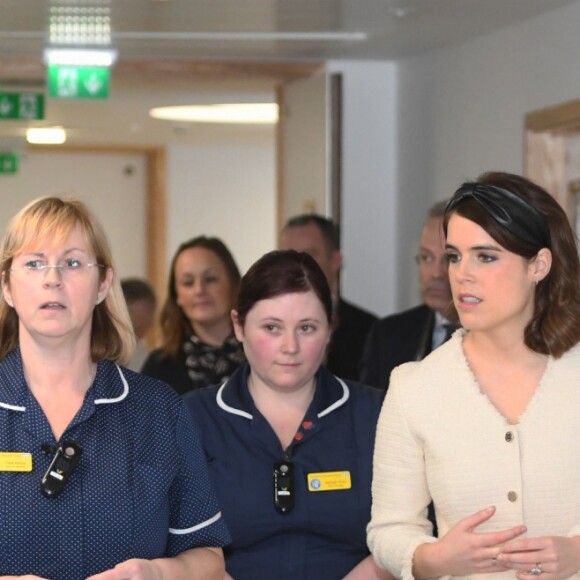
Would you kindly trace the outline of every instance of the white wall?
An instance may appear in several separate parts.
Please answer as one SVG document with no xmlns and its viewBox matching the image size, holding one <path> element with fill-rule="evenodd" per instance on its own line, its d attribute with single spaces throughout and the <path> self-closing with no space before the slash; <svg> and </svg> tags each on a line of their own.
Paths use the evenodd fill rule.
<svg viewBox="0 0 580 580">
<path fill-rule="evenodd" d="M 222 239 L 232 253 L 243 274 L 258 257 L 276 247 L 275 168 L 275 140 L 273 131 L 262 132 L 261 137 L 239 142 L 231 141 L 198 145 L 173 145 L 168 148 L 168 265 L 179 244 L 198 235 L 216 236 Z"/>
<path fill-rule="evenodd" d="M 343 295 L 383 315 L 419 303 L 417 272 L 413 259 L 423 219 L 433 201 L 448 198 L 463 180 L 475 178 L 480 172 L 496 169 L 521 173 L 523 169 L 523 116 L 530 111 L 580 98 L 577 31 L 580 20 L 580 1 L 568 6 L 455 47 L 397 62 L 370 62 L 330 61 L 327 65 L 329 73 L 342 71 L 344 86 L 343 220 L 343 250 L 346 258 L 343 276 Z"/>
<path fill-rule="evenodd" d="M 432 174 L 433 192 L 449 196 L 462 180 L 474 178 L 483 171 L 498 169 L 522 173 L 523 169 L 523 136 L 524 116 L 526 112 L 580 98 L 580 76 L 578 72 L 578 24 L 580 20 L 580 3 L 577 2 L 522 23 L 485 36 L 418 61 L 417 67 L 429 62 L 433 67 L 430 91 L 433 99 Z M 412 159 L 405 159 L 404 164 L 412 163 Z"/>
<path fill-rule="evenodd" d="M 396 169 L 397 96 L 396 83 L 397 64 L 388 62 L 330 61 L 327 65 L 328 73 L 343 73 L 342 242 L 344 265 L 342 275 L 342 294 L 348 299 L 380 315 L 396 310 L 397 302 L 395 279 L 398 248 L 397 230 Z"/>
<path fill-rule="evenodd" d="M 432 86 L 434 79 L 434 70 L 431 57 L 418 60 L 402 61 L 397 64 L 398 118 L 397 145 L 397 192 L 398 202 L 397 229 L 398 253 L 396 258 L 397 272 L 394 282 L 397 288 L 398 309 L 408 308 L 420 302 L 418 271 L 414 258 L 417 253 L 419 237 L 427 211 L 435 200 L 443 199 L 445 194 L 435 189 L 431 179 L 433 159 L 433 152 L 437 146 L 433 138 L 433 126 L 434 122 Z"/>
<path fill-rule="evenodd" d="M 0 175 L 0 238 L 10 218 L 28 202 L 40 196 L 53 195 L 78 198 L 87 204 L 102 224 L 110 243 L 119 276 L 144 276 L 146 271 L 145 242 L 145 161 L 143 155 L 123 153 L 70 152 L 65 151 L 29 151 L 22 155 L 19 171 L 16 175 Z"/>
<path fill-rule="evenodd" d="M 191 237 L 203 234 L 220 237 L 230 248 L 242 273 L 259 257 L 276 246 L 275 145 L 274 129 L 247 132 L 237 138 L 233 134 L 227 139 L 218 139 L 195 145 L 168 146 L 168 265 L 177 246 Z M 44 195 L 61 195 L 78 197 L 87 203 L 101 222 L 109 238 L 120 276 L 146 276 L 145 162 L 142 154 L 32 151 L 23 155 L 17 175 L 0 175 L 0 238 L 10 217 L 31 199 Z"/>
<path fill-rule="evenodd" d="M 325 215 L 327 211 L 328 168 L 327 141 L 328 126 L 327 121 L 327 77 L 323 74 L 313 76 L 284 84 L 283 109 L 281 113 L 281 149 L 283 153 L 282 192 L 281 222 L 285 223 L 289 218 L 300 214 L 313 212 Z"/>
</svg>

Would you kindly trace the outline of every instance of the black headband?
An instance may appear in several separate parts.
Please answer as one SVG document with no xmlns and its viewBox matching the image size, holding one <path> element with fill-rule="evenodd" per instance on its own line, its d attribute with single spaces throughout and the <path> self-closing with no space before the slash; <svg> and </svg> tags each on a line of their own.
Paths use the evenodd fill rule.
<svg viewBox="0 0 580 580">
<path fill-rule="evenodd" d="M 521 197 L 503 188 L 492 185 L 477 183 L 464 183 L 454 194 L 446 205 L 445 214 L 449 213 L 465 200 L 472 198 L 500 225 L 510 231 L 517 237 L 536 246 L 551 248 L 551 238 L 549 229 L 543 214 Z"/>
</svg>

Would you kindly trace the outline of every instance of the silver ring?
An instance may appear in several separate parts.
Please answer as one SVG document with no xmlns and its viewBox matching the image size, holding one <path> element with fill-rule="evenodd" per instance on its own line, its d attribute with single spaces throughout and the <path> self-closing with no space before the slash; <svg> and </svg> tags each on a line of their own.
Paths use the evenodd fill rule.
<svg viewBox="0 0 580 580">
<path fill-rule="evenodd" d="M 541 568 L 541 563 L 537 563 L 530 571 L 529 573 L 533 575 L 541 575 L 543 572 Z"/>
</svg>

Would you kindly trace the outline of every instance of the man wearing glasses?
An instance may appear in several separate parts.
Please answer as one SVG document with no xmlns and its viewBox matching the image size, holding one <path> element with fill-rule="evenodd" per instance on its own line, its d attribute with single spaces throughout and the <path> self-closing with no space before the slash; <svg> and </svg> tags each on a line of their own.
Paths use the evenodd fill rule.
<svg viewBox="0 0 580 580">
<path fill-rule="evenodd" d="M 367 338 L 361 365 L 360 382 L 384 389 L 388 388 L 390 374 L 393 368 L 405 362 L 420 360 L 448 339 L 457 325 L 457 316 L 453 307 L 448 275 L 448 267 L 445 249 L 445 240 L 442 227 L 445 207 L 445 201 L 434 204 L 429 211 L 422 230 L 416 261 L 419 267 L 419 276 L 422 304 L 409 310 L 382 318 L 373 324 Z"/>
</svg>

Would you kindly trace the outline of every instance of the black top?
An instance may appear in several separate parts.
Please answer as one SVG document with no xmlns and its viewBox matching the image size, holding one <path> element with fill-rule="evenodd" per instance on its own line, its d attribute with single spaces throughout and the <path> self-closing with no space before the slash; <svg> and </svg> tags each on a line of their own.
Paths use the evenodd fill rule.
<svg viewBox="0 0 580 580">
<path fill-rule="evenodd" d="M 361 364 L 360 382 L 366 384 L 387 390 L 391 372 L 396 366 L 410 361 L 420 360 L 431 352 L 432 336 L 435 319 L 435 313 L 425 305 L 421 305 L 402 312 L 388 316 L 379 320 L 373 324 L 368 335 Z"/>
<path fill-rule="evenodd" d="M 221 347 L 212 347 L 200 341 L 196 336 L 192 335 L 189 339 L 185 339 L 182 348 L 176 357 L 163 356 L 162 349 L 157 349 L 151 352 L 145 361 L 141 371 L 142 373 L 165 382 L 171 386 L 180 394 L 215 384 L 220 384 L 229 378 L 240 364 L 245 360 L 242 347 L 232 335 Z"/>
<path fill-rule="evenodd" d="M 365 340 L 372 324 L 377 320 L 376 316 L 340 298 L 338 304 L 337 312 L 338 324 L 333 332 L 327 358 L 326 365 L 331 372 L 338 377 L 350 380 L 358 380 L 359 374 L 359 367 L 363 351 Z"/>
</svg>

